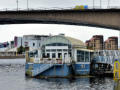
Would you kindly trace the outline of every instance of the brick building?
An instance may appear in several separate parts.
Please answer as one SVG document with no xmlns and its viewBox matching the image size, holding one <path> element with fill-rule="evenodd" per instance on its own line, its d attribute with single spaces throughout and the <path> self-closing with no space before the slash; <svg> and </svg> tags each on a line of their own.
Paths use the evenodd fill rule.
<svg viewBox="0 0 120 90">
<path fill-rule="evenodd" d="M 88 49 L 99 50 L 103 50 L 104 49 L 103 44 L 103 35 L 94 35 L 91 39 L 86 41 L 86 45 Z"/>
<path fill-rule="evenodd" d="M 107 50 L 118 50 L 118 37 L 110 37 L 104 42 L 105 48 Z"/>
</svg>

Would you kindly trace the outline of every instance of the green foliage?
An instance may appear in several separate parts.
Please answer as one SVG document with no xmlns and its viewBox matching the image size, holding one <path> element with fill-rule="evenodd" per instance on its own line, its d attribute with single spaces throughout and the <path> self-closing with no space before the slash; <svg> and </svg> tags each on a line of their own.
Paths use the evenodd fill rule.
<svg viewBox="0 0 120 90">
<path fill-rule="evenodd" d="M 93 50 L 93 47 L 91 46 L 87 46 L 87 49 L 89 49 Z"/>
<path fill-rule="evenodd" d="M 17 50 L 18 55 L 19 54 L 23 54 L 21 53 L 25 52 L 25 48 L 22 46 L 20 46 Z"/>
</svg>

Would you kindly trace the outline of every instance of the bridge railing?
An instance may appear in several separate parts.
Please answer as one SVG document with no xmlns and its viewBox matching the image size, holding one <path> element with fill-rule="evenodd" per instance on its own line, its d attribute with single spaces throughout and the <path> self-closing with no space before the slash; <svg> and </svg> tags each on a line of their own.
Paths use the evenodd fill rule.
<svg viewBox="0 0 120 90">
<path fill-rule="evenodd" d="M 45 8 L 45 7 L 38 7 L 38 8 L 27 8 L 25 9 L 25 8 L 1 8 L 0 11 L 33 11 L 33 10 L 40 10 L 41 11 L 41 10 L 74 10 L 75 7 L 64 7 L 64 8 L 60 8 L 60 7 L 50 7 L 50 8 Z M 102 8 L 100 6 L 94 6 L 94 7 L 93 6 L 89 6 L 88 9 L 120 9 L 120 7 L 117 6 L 109 6 L 110 7 Z M 81 9 L 77 9 L 77 10 L 81 10 Z M 83 9 L 82 10 L 83 10 Z"/>
</svg>

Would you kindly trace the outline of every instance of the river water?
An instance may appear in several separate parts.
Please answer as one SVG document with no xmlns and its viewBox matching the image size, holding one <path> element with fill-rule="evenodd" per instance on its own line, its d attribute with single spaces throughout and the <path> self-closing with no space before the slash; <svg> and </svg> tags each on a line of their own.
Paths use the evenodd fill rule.
<svg viewBox="0 0 120 90">
<path fill-rule="evenodd" d="M 25 77 L 25 59 L 24 59 L 4 60 L 0 59 L 0 90 L 120 90 L 120 84 L 114 82 L 113 78 L 92 78 L 84 77 L 72 79 L 55 78 L 49 79 L 38 79 Z"/>
</svg>

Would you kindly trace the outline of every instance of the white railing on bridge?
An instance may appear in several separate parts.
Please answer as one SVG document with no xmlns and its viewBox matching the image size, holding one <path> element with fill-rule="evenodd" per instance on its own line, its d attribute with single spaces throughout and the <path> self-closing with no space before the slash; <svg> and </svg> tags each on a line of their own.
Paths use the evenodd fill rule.
<svg viewBox="0 0 120 90">
<path fill-rule="evenodd" d="M 0 11 L 35 11 L 36 10 L 38 11 L 41 10 L 39 11 L 44 10 L 72 10 L 76 7 L 63 7 L 65 8 L 55 7 L 46 8 L 44 7 L 39 7 L 37 8 L 26 8 L 28 9 L 22 8 L 1 8 Z M 89 6 L 88 9 L 120 9 L 120 7 L 116 6 L 110 6 L 106 8 L 102 8 L 99 6 L 93 6 L 95 7 Z M 81 10 L 80 8 L 79 10 Z"/>
</svg>

